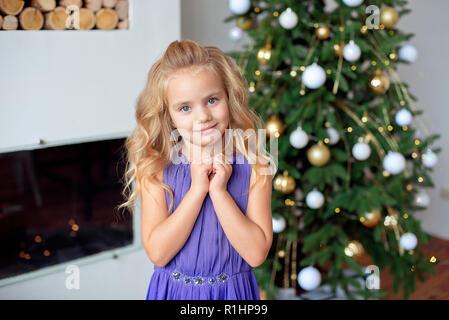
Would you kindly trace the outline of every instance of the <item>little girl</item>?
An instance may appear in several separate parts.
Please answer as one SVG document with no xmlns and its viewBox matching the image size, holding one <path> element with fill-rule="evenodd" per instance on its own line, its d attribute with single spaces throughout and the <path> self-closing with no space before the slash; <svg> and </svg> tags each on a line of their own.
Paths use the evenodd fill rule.
<svg viewBox="0 0 449 320">
<path fill-rule="evenodd" d="M 123 193 L 128 200 L 119 207 L 127 207 L 132 213 L 138 195 L 141 201 L 141 228 L 143 245 L 154 267 L 146 298 L 168 300 L 260 300 L 259 291 L 252 268 L 260 265 L 265 261 L 272 243 L 271 188 L 272 177 L 276 170 L 275 160 L 263 147 L 265 143 L 258 134 L 262 123 L 258 115 L 247 107 L 247 84 L 234 60 L 215 47 L 204 47 L 190 40 L 172 42 L 163 55 L 150 69 L 146 86 L 138 100 L 136 114 L 137 126 L 126 142 L 127 153 L 126 184 Z M 257 158 L 254 148 L 254 140 L 257 147 Z"/>
</svg>

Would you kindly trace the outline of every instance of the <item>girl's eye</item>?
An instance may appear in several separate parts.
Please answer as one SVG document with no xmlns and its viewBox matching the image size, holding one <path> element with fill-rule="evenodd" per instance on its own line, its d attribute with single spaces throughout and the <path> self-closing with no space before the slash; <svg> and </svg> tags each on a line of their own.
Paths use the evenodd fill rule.
<svg viewBox="0 0 449 320">
<path fill-rule="evenodd" d="M 218 99 L 214 97 L 212 98 L 211 99 L 210 97 L 209 102 L 212 100 L 216 100 L 211 104 L 216 103 L 214 102 L 218 100 Z M 189 108 L 191 108 L 187 106 L 183 106 L 181 107 L 177 110 L 182 111 L 184 107 Z M 188 111 L 187 109 L 186 111 Z"/>
</svg>

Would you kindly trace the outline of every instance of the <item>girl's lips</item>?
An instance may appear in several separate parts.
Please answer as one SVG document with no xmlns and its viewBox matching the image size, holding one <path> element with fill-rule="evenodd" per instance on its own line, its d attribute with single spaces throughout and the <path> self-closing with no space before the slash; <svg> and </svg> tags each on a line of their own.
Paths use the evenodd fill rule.
<svg viewBox="0 0 449 320">
<path fill-rule="evenodd" d="M 212 126 L 201 130 L 201 132 L 204 132 L 209 130 L 215 127 L 216 127 L 217 124 L 216 124 Z"/>
</svg>

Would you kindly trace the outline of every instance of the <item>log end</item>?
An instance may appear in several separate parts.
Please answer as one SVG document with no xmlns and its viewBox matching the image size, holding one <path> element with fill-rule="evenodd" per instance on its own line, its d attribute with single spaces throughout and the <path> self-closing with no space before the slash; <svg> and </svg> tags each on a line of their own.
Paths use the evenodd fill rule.
<svg viewBox="0 0 449 320">
<path fill-rule="evenodd" d="M 27 7 L 20 13 L 19 18 L 19 22 L 21 27 L 25 30 L 37 30 L 42 29 L 42 28 L 44 24 L 44 17 L 41 11 L 33 7 Z"/>
</svg>

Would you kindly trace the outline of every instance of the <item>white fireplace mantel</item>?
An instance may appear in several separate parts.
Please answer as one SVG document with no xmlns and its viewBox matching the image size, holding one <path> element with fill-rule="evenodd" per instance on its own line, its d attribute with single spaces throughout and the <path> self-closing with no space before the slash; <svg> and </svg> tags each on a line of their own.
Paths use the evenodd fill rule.
<svg viewBox="0 0 449 320">
<path fill-rule="evenodd" d="M 144 87 L 148 71 L 156 59 L 160 57 L 170 42 L 181 39 L 180 0 L 130 0 L 129 29 L 108 31 L 96 30 L 83 31 L 79 30 L 0 31 L 0 153 L 34 149 L 60 145 L 126 137 L 135 125 L 134 112 L 138 96 Z"/>
</svg>

